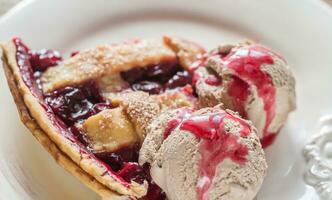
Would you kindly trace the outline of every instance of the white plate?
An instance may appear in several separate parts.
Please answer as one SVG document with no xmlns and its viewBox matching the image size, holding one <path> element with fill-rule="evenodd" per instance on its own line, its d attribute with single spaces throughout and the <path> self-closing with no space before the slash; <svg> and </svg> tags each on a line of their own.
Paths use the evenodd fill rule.
<svg viewBox="0 0 332 200">
<path fill-rule="evenodd" d="M 117 42 L 130 38 L 159 36 L 163 34 L 173 34 L 194 40 L 210 48 L 220 43 L 234 42 L 249 38 L 265 44 L 285 56 L 292 68 L 297 79 L 298 110 L 293 113 L 274 145 L 266 150 L 269 168 L 267 177 L 257 199 L 274 200 L 317 199 L 315 191 L 304 183 L 303 178 L 305 163 L 301 153 L 303 145 L 316 130 L 319 117 L 332 111 L 332 9 L 319 0 L 300 0 L 296 1 L 282 0 L 267 0 L 235 1 L 231 0 L 185 1 L 172 0 L 164 1 L 142 1 L 66 0 L 36 0 L 23 2 L 0 20 L 0 41 L 6 40 L 15 35 L 22 37 L 27 44 L 36 49 L 46 47 L 60 50 L 66 56 L 73 51 L 103 43 Z M 34 199 L 38 200 L 77 199 L 99 199 L 96 195 L 57 165 L 35 140 L 19 120 L 16 109 L 6 83 L 2 69 L 0 72 L 0 125 L 1 129 L 0 150 L 0 199 Z"/>
</svg>

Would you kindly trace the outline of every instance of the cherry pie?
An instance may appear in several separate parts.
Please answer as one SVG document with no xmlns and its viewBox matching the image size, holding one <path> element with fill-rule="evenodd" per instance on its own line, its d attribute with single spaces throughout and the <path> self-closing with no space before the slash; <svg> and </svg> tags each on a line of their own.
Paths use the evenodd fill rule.
<svg viewBox="0 0 332 200">
<path fill-rule="evenodd" d="M 4 67 L 10 88 L 13 95 L 23 122 L 31 131 L 37 139 L 53 156 L 60 164 L 85 183 L 104 197 L 129 196 L 133 198 L 152 199 L 164 199 L 165 195 L 161 191 L 151 180 L 145 166 L 138 166 L 138 151 L 145 137 L 147 125 L 162 110 L 166 108 L 176 108 L 186 106 L 195 107 L 197 101 L 191 83 L 191 75 L 188 70 L 192 62 L 201 54 L 205 52 L 203 48 L 194 43 L 182 39 L 165 36 L 161 39 L 151 40 L 134 40 L 112 45 L 104 45 L 85 51 L 75 53 L 65 61 L 57 51 L 49 50 L 35 51 L 26 46 L 20 38 L 14 38 L 10 41 L 2 45 Z"/>
</svg>

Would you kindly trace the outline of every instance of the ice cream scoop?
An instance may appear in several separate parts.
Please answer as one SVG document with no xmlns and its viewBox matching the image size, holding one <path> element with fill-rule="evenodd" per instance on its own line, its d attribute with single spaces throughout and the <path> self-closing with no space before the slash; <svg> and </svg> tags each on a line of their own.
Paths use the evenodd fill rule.
<svg viewBox="0 0 332 200">
<path fill-rule="evenodd" d="M 284 124 L 290 112 L 296 108 L 295 85 L 295 80 L 285 60 L 279 55 L 261 45 L 247 42 L 239 45 L 231 45 L 223 46 L 211 52 L 193 65 L 192 71 L 194 75 L 194 82 L 201 106 L 213 106 L 220 103 L 224 104 L 225 108 L 236 111 L 243 117 L 252 121 L 258 131 L 258 135 L 262 143 L 263 147 L 269 146 L 274 140 L 276 135 Z"/>
<path fill-rule="evenodd" d="M 263 181 L 266 172 L 267 166 L 264 154 L 259 140 L 256 134 L 256 129 L 252 126 L 250 122 L 243 119 L 233 112 L 228 110 L 223 110 L 217 107 L 205 108 L 197 111 L 193 111 L 187 108 L 166 111 L 153 120 L 149 128 L 149 132 L 140 150 L 139 161 L 141 165 L 149 164 L 152 180 L 161 187 L 166 194 L 169 200 L 197 199 L 200 200 L 228 200 L 232 199 L 243 200 L 250 200 L 255 197 Z"/>
</svg>

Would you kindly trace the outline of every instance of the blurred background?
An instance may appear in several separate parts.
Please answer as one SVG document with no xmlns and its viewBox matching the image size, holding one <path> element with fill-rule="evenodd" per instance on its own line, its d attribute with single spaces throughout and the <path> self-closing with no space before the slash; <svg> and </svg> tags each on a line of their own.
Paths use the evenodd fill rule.
<svg viewBox="0 0 332 200">
<path fill-rule="evenodd" d="M 4 14 L 4 13 L 21 0 L 0 0 L 0 15 Z"/>
<path fill-rule="evenodd" d="M 2 15 L 16 4 L 21 1 L 23 0 L 0 0 L 0 16 Z M 332 7 L 332 0 L 324 0 L 327 1 Z"/>
</svg>

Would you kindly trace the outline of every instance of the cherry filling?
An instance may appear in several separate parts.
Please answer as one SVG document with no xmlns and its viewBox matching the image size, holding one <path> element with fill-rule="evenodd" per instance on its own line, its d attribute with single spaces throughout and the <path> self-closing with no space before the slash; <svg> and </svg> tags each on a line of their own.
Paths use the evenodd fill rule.
<svg viewBox="0 0 332 200">
<path fill-rule="evenodd" d="M 99 94 L 98 90 L 93 82 L 88 82 L 83 85 L 74 87 L 69 86 L 64 88 L 59 89 L 52 92 L 44 95 L 46 103 L 52 108 L 53 112 L 59 116 L 68 126 L 72 126 L 74 123 L 78 122 L 98 113 L 103 110 L 112 107 L 110 103 L 104 102 L 103 98 Z"/>
<path fill-rule="evenodd" d="M 146 177 L 149 183 L 149 189 L 147 195 L 139 199 L 142 200 L 164 200 L 166 199 L 166 195 L 159 186 L 154 183 L 150 174 L 150 168 L 149 164 L 144 164 L 143 167 L 144 171 L 147 176 Z"/>
<path fill-rule="evenodd" d="M 16 57 L 17 63 L 22 75 L 22 78 L 27 87 L 31 90 L 32 94 L 39 99 L 43 98 L 42 97 L 41 91 L 39 90 L 34 78 L 34 72 L 30 60 L 32 56 L 30 49 L 18 38 L 13 38 L 13 42 L 16 47 Z"/>
<path fill-rule="evenodd" d="M 182 69 L 179 65 L 177 60 L 174 61 L 161 63 L 156 65 L 146 66 L 148 67 L 135 68 L 121 73 L 122 78 L 129 83 L 134 91 L 139 90 L 147 92 L 151 94 L 159 94 L 163 92 L 168 89 L 172 89 L 185 86 L 187 84 L 191 84 L 191 78 L 190 74 Z"/>
<path fill-rule="evenodd" d="M 60 56 L 59 52 L 52 50 L 48 50 L 44 49 L 39 51 L 33 52 L 31 52 L 31 55 L 30 62 L 34 69 L 34 71 L 44 71 L 48 68 L 52 66 L 54 66 L 58 64 L 62 61 L 62 57 Z"/>
<path fill-rule="evenodd" d="M 191 77 L 188 71 L 178 71 L 174 76 L 169 79 L 165 85 L 165 88 L 169 89 L 173 89 L 179 87 L 185 86 L 187 84 L 191 84 Z"/>
<path fill-rule="evenodd" d="M 81 152 L 97 158 L 101 161 L 116 175 L 126 182 L 122 183 L 126 185 L 132 181 L 143 183 L 146 179 L 149 183 L 149 187 L 148 194 L 141 199 L 146 200 L 158 199 L 163 200 L 167 198 L 160 188 L 152 182 L 149 171 L 138 165 L 138 156 L 139 148 L 137 147 L 123 149 L 116 152 L 108 153 L 98 153 L 94 154 L 88 149 L 89 142 L 82 130 L 75 125 L 85 119 L 105 109 L 112 108 L 112 104 L 104 100 L 101 96 L 94 82 L 87 82 L 81 85 L 64 87 L 47 94 L 43 94 L 39 82 L 40 77 L 44 71 L 62 61 L 61 56 L 56 51 L 50 50 L 32 51 L 18 38 L 14 38 L 13 41 L 17 50 L 16 55 L 17 63 L 22 75 L 23 81 L 45 110 L 49 118 L 62 134 L 67 137 L 70 141 L 74 141 L 81 148 Z M 133 71 L 122 74 L 128 82 L 132 83 L 132 87 L 137 83 L 136 90 L 145 90 L 158 93 L 165 89 L 164 84 L 173 78 L 180 70 L 176 62 L 157 65 L 138 70 L 138 78 Z M 140 84 L 146 76 L 148 81 L 150 81 L 156 85 L 161 84 L 161 91 L 156 90 L 153 84 Z M 179 82 L 176 86 L 181 86 L 191 80 L 184 80 Z"/>
<path fill-rule="evenodd" d="M 135 147 L 129 147 L 125 149 L 121 149 L 115 152 L 109 153 L 104 152 L 102 153 L 97 153 L 95 154 L 98 158 L 102 160 L 111 167 L 113 171 L 117 172 L 121 170 L 124 167 L 125 163 L 132 162 L 137 162 L 139 154 L 139 147 L 137 146 L 133 146 Z"/>
</svg>

